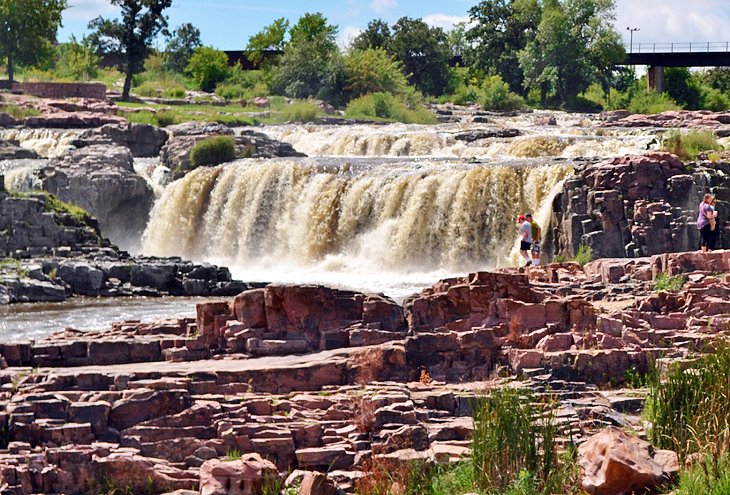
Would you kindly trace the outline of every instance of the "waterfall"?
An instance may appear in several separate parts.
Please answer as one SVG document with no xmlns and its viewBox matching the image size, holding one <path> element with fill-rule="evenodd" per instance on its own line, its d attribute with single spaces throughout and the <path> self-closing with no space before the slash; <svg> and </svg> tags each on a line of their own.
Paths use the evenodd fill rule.
<svg viewBox="0 0 730 495">
<path fill-rule="evenodd" d="M 36 129 L 26 128 L 10 128 L 8 129 L 0 129 L 0 140 L 13 140 L 19 142 L 21 147 L 32 150 L 42 157 L 51 158 L 63 155 L 70 149 L 74 149 L 73 142 L 83 130 L 73 129 L 52 129 L 40 128 Z"/>
<path fill-rule="evenodd" d="M 310 160 L 245 160 L 213 168 L 199 168 L 169 186 L 155 206 L 143 238 L 145 254 L 222 260 L 234 267 L 307 267 L 345 272 L 344 266 L 379 272 L 442 271 L 462 271 L 504 265 L 516 238 L 516 215 L 527 210 L 538 211 L 550 198 L 555 185 L 573 172 L 569 165 L 507 166 L 434 161 L 383 163 L 375 166 L 349 163 L 335 165 Z"/>
<path fill-rule="evenodd" d="M 38 177 L 38 171 L 47 165 L 47 160 L 41 159 L 18 159 L 16 160 L 0 160 L 0 175 L 4 175 L 4 186 L 6 190 L 14 192 L 26 192 L 34 190 L 38 190 L 42 188 L 41 180 Z"/>
</svg>

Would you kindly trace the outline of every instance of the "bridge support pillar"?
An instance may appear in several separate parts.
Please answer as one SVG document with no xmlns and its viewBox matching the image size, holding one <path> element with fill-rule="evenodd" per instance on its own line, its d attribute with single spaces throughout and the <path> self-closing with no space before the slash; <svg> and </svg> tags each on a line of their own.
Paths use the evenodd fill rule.
<svg viewBox="0 0 730 495">
<path fill-rule="evenodd" d="M 657 93 L 661 93 L 665 91 L 664 66 L 650 66 L 648 70 L 648 83 L 649 89 L 654 91 Z"/>
</svg>

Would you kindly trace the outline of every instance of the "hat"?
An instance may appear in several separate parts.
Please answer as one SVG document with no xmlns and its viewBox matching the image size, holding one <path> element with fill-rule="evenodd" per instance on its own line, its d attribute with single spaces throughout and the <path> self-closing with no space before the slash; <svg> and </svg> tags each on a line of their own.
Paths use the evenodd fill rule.
<svg viewBox="0 0 730 495">
<path fill-rule="evenodd" d="M 519 215 L 517 220 L 519 221 L 517 222 L 524 222 L 525 218 L 525 216 L 523 215 Z"/>
</svg>

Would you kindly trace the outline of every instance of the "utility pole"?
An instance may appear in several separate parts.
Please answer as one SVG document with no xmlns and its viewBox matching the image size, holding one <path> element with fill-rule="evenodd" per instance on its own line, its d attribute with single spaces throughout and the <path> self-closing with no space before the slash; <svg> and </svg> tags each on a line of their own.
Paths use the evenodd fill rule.
<svg viewBox="0 0 730 495">
<path fill-rule="evenodd" d="M 633 53 L 633 33 L 640 30 L 640 28 L 633 28 L 627 27 L 626 29 L 630 31 L 630 53 Z"/>
</svg>

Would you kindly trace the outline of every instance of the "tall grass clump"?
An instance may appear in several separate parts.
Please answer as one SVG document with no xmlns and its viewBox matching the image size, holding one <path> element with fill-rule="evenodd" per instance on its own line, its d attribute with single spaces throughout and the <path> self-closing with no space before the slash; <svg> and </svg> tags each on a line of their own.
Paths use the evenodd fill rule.
<svg viewBox="0 0 730 495">
<path fill-rule="evenodd" d="M 0 113 L 5 113 L 10 115 L 17 120 L 22 120 L 28 117 L 36 116 L 40 115 L 40 112 L 34 108 L 17 105 L 0 105 Z"/>
<path fill-rule="evenodd" d="M 714 134 L 710 131 L 693 130 L 683 133 L 679 130 L 672 130 L 664 135 L 662 139 L 662 147 L 664 150 L 677 155 L 680 159 L 687 160 L 695 159 L 702 151 L 722 151 L 723 147 L 719 143 Z"/>
<path fill-rule="evenodd" d="M 305 101 L 295 102 L 283 108 L 282 113 L 284 119 L 288 122 L 299 122 L 303 123 L 312 122 L 317 122 L 320 114 L 322 113 L 321 108 L 311 101 Z"/>
<path fill-rule="evenodd" d="M 701 462 L 695 464 L 689 469 L 683 470 L 680 475 L 679 485 L 672 493 L 675 495 L 725 495 L 730 493 L 730 456 L 724 453 L 718 460 L 707 454 Z"/>
<path fill-rule="evenodd" d="M 730 348 L 727 343 L 718 343 L 713 351 L 692 361 L 672 363 L 662 379 L 653 379 L 650 384 L 650 393 L 645 406 L 645 414 L 652 426 L 649 432 L 649 439 L 657 447 L 676 451 L 682 461 L 690 454 L 701 453 L 711 455 L 713 459 L 718 459 L 730 451 Z"/>
<path fill-rule="evenodd" d="M 432 124 L 437 122 L 436 116 L 414 97 L 402 96 L 395 96 L 388 93 L 378 92 L 364 95 L 349 102 L 345 111 L 346 117 L 355 118 L 380 119 L 405 123 Z"/>
<path fill-rule="evenodd" d="M 528 392 L 515 389 L 504 388 L 494 390 L 489 396 L 479 399 L 474 408 L 474 429 L 472 443 L 472 462 L 476 486 L 489 493 L 501 493 L 509 490 L 513 493 L 566 493 L 557 487 L 563 482 L 556 445 L 558 430 L 555 420 L 553 404 L 549 400 L 539 401 Z"/>
<path fill-rule="evenodd" d="M 214 166 L 235 159 L 235 142 L 233 138 L 229 136 L 215 136 L 203 140 L 195 144 L 191 150 L 190 155 L 191 162 L 194 167 L 203 166 Z"/>
</svg>

